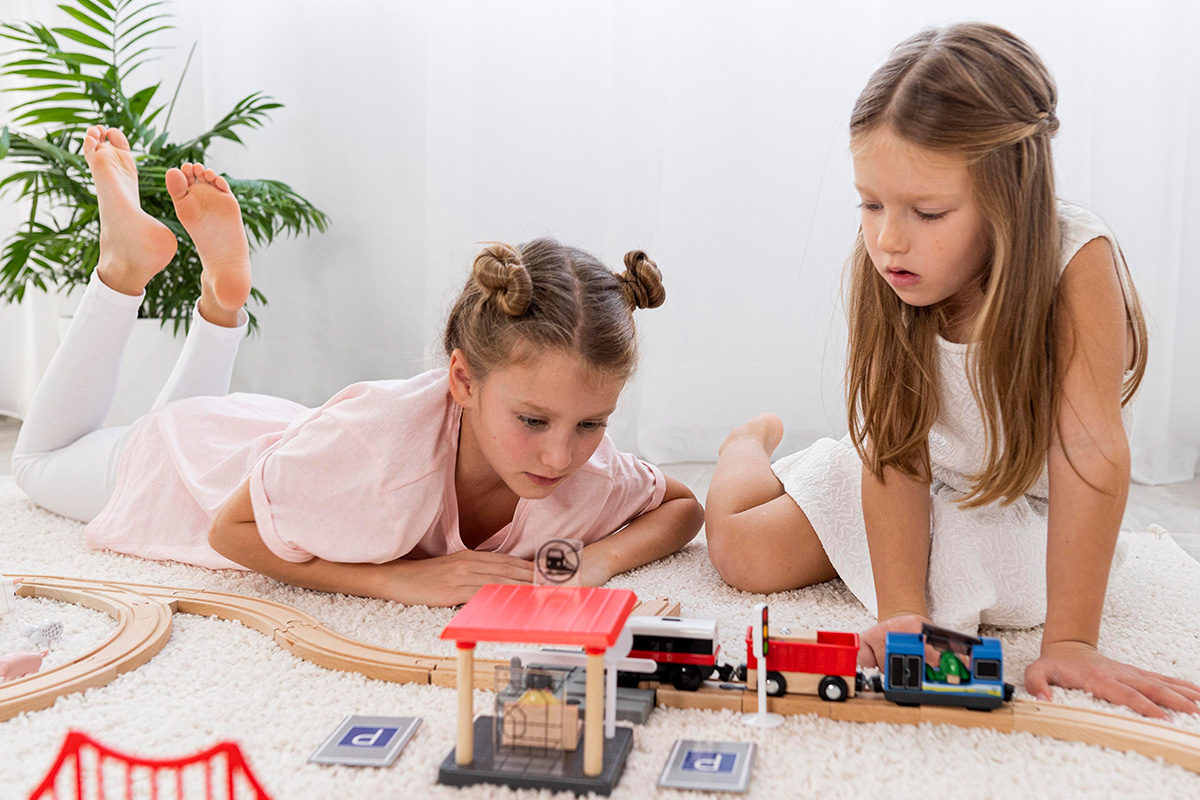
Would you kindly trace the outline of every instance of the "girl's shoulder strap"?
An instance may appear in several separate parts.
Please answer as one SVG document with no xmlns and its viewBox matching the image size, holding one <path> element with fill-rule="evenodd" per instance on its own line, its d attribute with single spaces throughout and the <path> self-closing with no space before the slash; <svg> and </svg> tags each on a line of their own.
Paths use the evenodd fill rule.
<svg viewBox="0 0 1200 800">
<path fill-rule="evenodd" d="M 1084 245 L 1093 240 L 1102 237 L 1107 240 L 1114 258 L 1128 313 L 1134 313 L 1130 306 L 1137 303 L 1131 301 L 1135 294 L 1128 265 L 1113 231 L 1102 219 L 1090 210 L 1080 205 L 1059 199 L 1058 204 L 1058 213 L 1062 246 L 1059 269 L 1061 273 Z"/>
<path fill-rule="evenodd" d="M 1061 242 L 1060 273 L 1085 244 L 1093 240 L 1102 237 L 1108 240 L 1116 258 L 1121 258 L 1114 234 L 1107 224 L 1097 215 L 1083 206 L 1059 199 L 1057 206 Z"/>
</svg>

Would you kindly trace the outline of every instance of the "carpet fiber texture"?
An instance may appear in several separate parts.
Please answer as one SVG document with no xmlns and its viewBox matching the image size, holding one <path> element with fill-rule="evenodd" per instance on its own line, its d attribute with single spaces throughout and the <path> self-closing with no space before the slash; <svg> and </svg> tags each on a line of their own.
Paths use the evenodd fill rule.
<svg viewBox="0 0 1200 800">
<path fill-rule="evenodd" d="M 292 656 L 267 638 L 236 623 L 177 614 L 170 642 L 152 661 L 104 686 L 61 698 L 54 707 L 0 722 L 0 797 L 25 797 L 47 770 L 68 728 L 82 729 L 108 745 L 147 757 L 175 757 L 203 749 L 224 738 L 238 741 L 265 788 L 278 800 L 301 798 L 395 797 L 456 798 L 535 796 L 498 787 L 458 789 L 436 785 L 437 767 L 454 746 L 455 691 L 432 686 L 393 684 L 324 669 Z M 1137 755 L 1026 735 L 947 727 L 849 723 L 790 716 L 782 727 L 763 731 L 744 726 L 733 712 L 661 709 L 634 731 L 634 748 L 614 798 L 691 796 L 656 787 L 657 778 L 676 738 L 755 741 L 759 747 L 749 797 L 920 798 L 947 791 L 961 798 L 1095 797 L 1200 798 L 1200 775 Z M 139 582 L 255 595 L 297 607 L 343 635 L 391 648 L 450 656 L 453 648 L 436 637 L 453 612 L 301 590 L 253 574 L 225 572 L 90 551 L 82 544 L 82 525 L 37 509 L 7 477 L 0 477 L 0 572 Z M 1130 662 L 1200 683 L 1200 567 L 1162 531 L 1123 533 L 1129 556 L 1112 577 L 1101 638 L 1102 651 Z M 645 599 L 664 594 L 682 602 L 685 615 L 719 619 L 726 661 L 744 661 L 742 637 L 751 605 L 764 599 L 725 587 L 708 562 L 702 536 L 677 555 L 617 578 L 609 585 L 634 589 Z M 306 759 L 348 713 L 424 717 L 424 722 L 394 765 L 385 769 L 310 765 Z M 111 633 L 114 626 L 104 614 L 46 600 L 18 599 L 16 619 L 0 623 L 0 653 L 23 648 L 16 626 L 58 616 L 67 631 L 45 664 L 54 667 L 88 651 Z M 862 630 L 872 619 L 838 581 L 770 597 L 772 624 L 835 630 Z M 1008 681 L 1017 684 L 1039 649 L 1040 629 L 982 632 L 1003 638 Z M 1079 692 L 1055 690 L 1055 702 L 1130 714 Z M 1200 720 L 1175 714 L 1172 724 L 1200 733 Z M 476 714 L 488 712 L 493 695 L 476 691 Z"/>
</svg>

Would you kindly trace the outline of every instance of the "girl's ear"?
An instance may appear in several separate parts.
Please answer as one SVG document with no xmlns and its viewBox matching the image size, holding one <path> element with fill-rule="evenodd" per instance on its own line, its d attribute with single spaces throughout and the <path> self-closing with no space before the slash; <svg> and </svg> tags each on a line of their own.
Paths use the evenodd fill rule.
<svg viewBox="0 0 1200 800">
<path fill-rule="evenodd" d="M 456 348 L 451 354 L 449 368 L 449 385 L 451 394 L 456 403 L 465 409 L 473 406 L 476 402 L 478 386 L 462 351 Z"/>
</svg>

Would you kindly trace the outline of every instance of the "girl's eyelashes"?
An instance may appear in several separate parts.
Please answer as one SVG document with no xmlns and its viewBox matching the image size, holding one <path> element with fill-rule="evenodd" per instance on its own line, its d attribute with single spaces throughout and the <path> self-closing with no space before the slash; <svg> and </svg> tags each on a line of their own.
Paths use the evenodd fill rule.
<svg viewBox="0 0 1200 800">
<path fill-rule="evenodd" d="M 517 419 L 527 428 L 533 430 L 543 429 L 548 425 L 548 421 L 544 419 L 517 414 Z M 586 432 L 591 432 L 607 427 L 606 421 L 586 421 L 579 423 L 579 427 Z"/>
<path fill-rule="evenodd" d="M 932 212 L 925 212 L 918 209 L 913 209 L 918 218 L 924 221 L 934 221 L 942 219 L 947 215 L 948 211 Z M 862 210 L 868 212 L 876 212 L 882 210 L 883 204 L 871 201 L 862 201 L 857 206 Z"/>
</svg>

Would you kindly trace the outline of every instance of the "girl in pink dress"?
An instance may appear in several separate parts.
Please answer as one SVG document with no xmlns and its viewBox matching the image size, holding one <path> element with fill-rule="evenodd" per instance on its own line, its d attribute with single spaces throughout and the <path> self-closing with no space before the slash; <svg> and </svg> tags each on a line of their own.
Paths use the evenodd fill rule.
<svg viewBox="0 0 1200 800">
<path fill-rule="evenodd" d="M 236 349 L 247 328 L 244 306 L 250 290 L 249 251 L 237 202 L 224 178 L 196 163 L 168 171 L 166 181 L 178 215 L 203 260 L 202 291 L 180 360 L 150 413 L 129 427 L 101 428 L 115 394 L 119 365 L 146 283 L 169 263 L 176 249 L 175 234 L 140 209 L 134 158 L 121 131 L 93 126 L 83 146 L 100 201 L 100 260 L 68 332 L 35 394 L 13 453 L 13 476 L 30 498 L 51 511 L 86 522 L 88 546 L 216 568 L 246 568 L 307 588 L 389 599 L 408 604 L 451 605 L 464 602 L 484 583 L 531 583 L 533 556 L 541 542 L 558 537 L 584 540 L 582 576 L 588 586 L 674 552 L 696 536 L 704 512 L 689 490 L 651 465 L 617 450 L 603 429 L 638 358 L 632 309 L 660 306 L 665 297 L 658 268 L 639 250 L 625 255 L 626 271 L 615 275 L 589 254 L 544 238 L 518 247 L 495 243 L 484 249 L 450 315 L 444 337 L 449 366 L 404 380 L 355 383 L 315 410 L 276 397 L 227 393 Z"/>
</svg>

